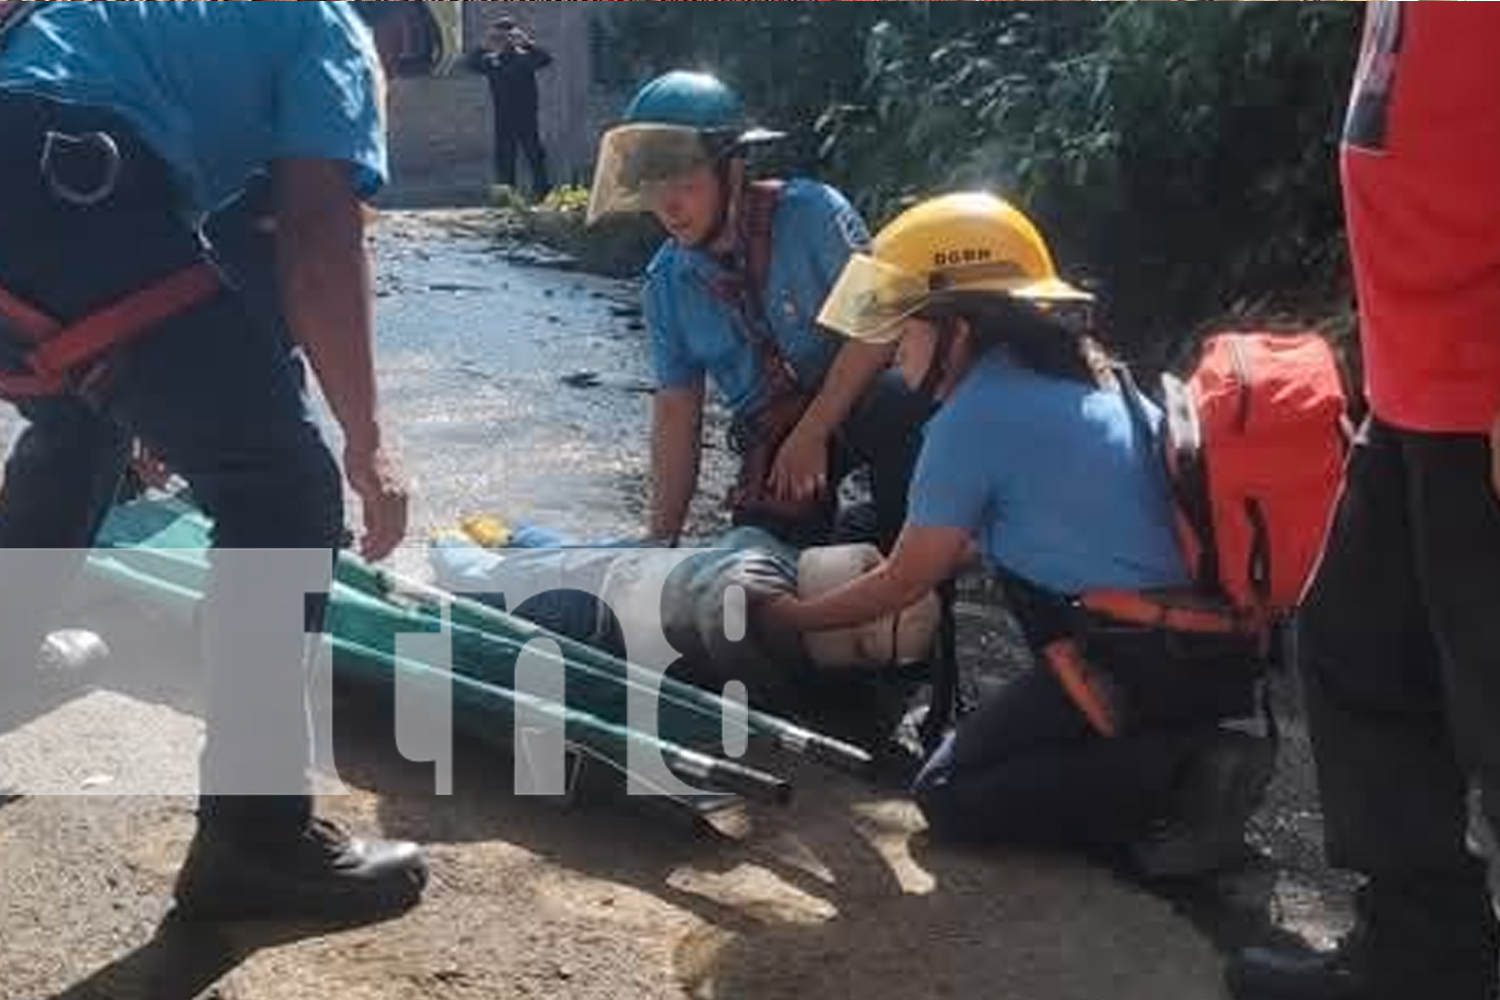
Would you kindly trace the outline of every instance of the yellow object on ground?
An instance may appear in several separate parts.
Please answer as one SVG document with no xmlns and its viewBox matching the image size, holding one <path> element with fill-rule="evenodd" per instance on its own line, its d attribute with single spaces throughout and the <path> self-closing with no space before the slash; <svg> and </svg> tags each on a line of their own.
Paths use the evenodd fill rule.
<svg viewBox="0 0 1500 1000">
<path fill-rule="evenodd" d="M 462 534 L 475 544 L 485 549 L 501 549 L 508 548 L 512 542 L 514 533 L 511 527 L 499 518 L 491 515 L 479 515 L 465 518 L 460 523 Z"/>
</svg>

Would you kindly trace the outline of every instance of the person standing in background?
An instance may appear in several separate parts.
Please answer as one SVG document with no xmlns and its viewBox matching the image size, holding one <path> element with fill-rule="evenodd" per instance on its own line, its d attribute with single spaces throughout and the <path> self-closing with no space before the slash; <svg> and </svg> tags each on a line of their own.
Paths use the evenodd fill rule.
<svg viewBox="0 0 1500 1000">
<path fill-rule="evenodd" d="M 509 16 L 502 16 L 493 23 L 482 45 L 471 57 L 471 68 L 487 77 L 493 105 L 495 178 L 497 184 L 513 188 L 517 186 L 517 154 L 525 154 L 529 168 L 535 200 L 543 200 L 551 189 L 546 153 L 541 137 L 539 119 L 540 107 L 537 74 L 553 64 L 553 57 Z"/>
</svg>

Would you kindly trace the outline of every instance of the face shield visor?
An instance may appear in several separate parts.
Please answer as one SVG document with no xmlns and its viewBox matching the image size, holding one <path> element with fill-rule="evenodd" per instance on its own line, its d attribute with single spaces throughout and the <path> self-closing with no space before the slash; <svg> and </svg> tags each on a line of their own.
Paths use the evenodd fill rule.
<svg viewBox="0 0 1500 1000">
<path fill-rule="evenodd" d="M 664 186 L 716 163 L 718 158 L 708 136 L 699 130 L 680 126 L 653 124 L 630 124 L 611 129 L 601 142 L 587 220 L 591 224 L 611 215 L 650 212 Z"/>
<path fill-rule="evenodd" d="M 868 255 L 858 254 L 851 258 L 825 304 L 817 322 L 824 327 L 851 339 L 872 343 L 889 343 L 898 339 L 902 322 L 919 312 L 932 296 L 929 279 L 882 262 Z"/>
</svg>

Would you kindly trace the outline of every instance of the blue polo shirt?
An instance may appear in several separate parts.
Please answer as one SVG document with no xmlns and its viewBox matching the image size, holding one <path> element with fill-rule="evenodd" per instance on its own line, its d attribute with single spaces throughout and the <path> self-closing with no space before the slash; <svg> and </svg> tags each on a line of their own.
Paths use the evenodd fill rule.
<svg viewBox="0 0 1500 1000">
<path fill-rule="evenodd" d="M 808 180 L 792 180 L 785 187 L 774 219 L 773 246 L 766 298 L 766 314 L 777 343 L 807 389 L 820 386 L 844 341 L 816 326 L 816 319 L 851 255 L 868 247 L 869 235 L 863 220 L 843 196 L 828 186 Z M 647 271 L 645 307 L 656 379 L 660 389 L 691 388 L 707 377 L 732 413 L 742 416 L 757 403 L 762 382 L 758 357 L 741 326 L 738 310 L 714 290 L 716 282 L 726 277 L 725 269 L 712 255 L 671 242 L 661 250 Z"/>
<path fill-rule="evenodd" d="M 977 363 L 929 426 L 911 491 L 910 522 L 921 527 L 961 528 L 974 535 L 988 563 L 1059 595 L 1076 595 L 1096 590 L 1151 590 L 1186 586 L 1190 579 L 1178 545 L 1166 470 L 1154 440 L 1139 430 L 1121 393 L 1035 374 L 994 351 Z M 1161 413 L 1148 403 L 1151 420 L 1159 428 Z"/>
<path fill-rule="evenodd" d="M 387 179 L 387 156 L 383 76 L 372 36 L 347 3 L 322 0 L 271 3 L 252 0 L 71 0 L 47 4 L 13 35 L 0 59 L 0 87 L 116 110 L 135 126 L 143 140 L 176 170 L 192 211 L 207 212 L 238 192 L 252 174 L 278 159 L 307 157 L 350 163 L 356 188 L 364 197 L 374 193 Z"/>
</svg>

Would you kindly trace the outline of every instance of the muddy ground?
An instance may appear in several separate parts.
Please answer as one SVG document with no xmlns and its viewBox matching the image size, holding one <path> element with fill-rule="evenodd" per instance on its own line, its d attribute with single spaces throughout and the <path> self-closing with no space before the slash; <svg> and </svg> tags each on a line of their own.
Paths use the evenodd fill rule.
<svg viewBox="0 0 1500 1000">
<path fill-rule="evenodd" d="M 426 905 L 404 918 L 374 928 L 184 927 L 169 916 L 170 882 L 192 832 L 191 798 L 112 797 L 107 792 L 162 775 L 191 788 L 193 751 L 202 732 L 180 682 L 149 676 L 162 650 L 185 640 L 167 624 L 85 601 L 79 616 L 108 628 L 121 662 L 141 662 L 143 679 L 58 705 L 0 747 L 53 747 L 43 760 L 89 797 L 23 799 L 0 805 L 0 1000 L 181 1000 L 201 996 L 230 1000 L 559 998 L 765 1000 L 796 997 L 1183 1000 L 1219 998 L 1219 950 L 1260 934 L 1272 919 L 1324 940 L 1341 928 L 1344 888 L 1321 873 L 1305 740 L 1293 722 L 1278 787 L 1256 831 L 1265 859 L 1243 874 L 1192 893 L 1149 891 L 1073 859 L 999 850 L 964 853 L 928 844 L 919 817 L 897 791 L 826 773 L 796 772 L 798 796 L 790 807 L 731 810 L 709 826 L 605 796 L 567 806 L 510 795 L 511 762 L 471 746 L 460 758 L 455 795 L 433 796 L 431 769 L 403 762 L 364 702 L 349 702 L 337 738 L 339 772 L 353 793 L 326 799 L 326 810 L 355 826 L 429 844 L 435 878 Z M 646 405 L 642 340 L 628 285 L 505 262 L 489 242 L 481 214 L 391 216 L 380 232 L 383 371 L 387 408 L 419 486 L 415 540 L 479 510 L 532 519 L 595 538 L 629 534 L 639 521 Z M 964 606 L 964 646 L 977 660 L 1002 644 L 994 610 L 973 601 Z M 114 759 L 112 733 L 153 734 L 147 757 Z M 409 573 L 425 569 L 418 543 L 396 560 Z M 698 513 L 706 531 L 718 516 L 711 500 Z M 723 455 L 711 454 L 712 479 L 722 481 Z"/>
</svg>

